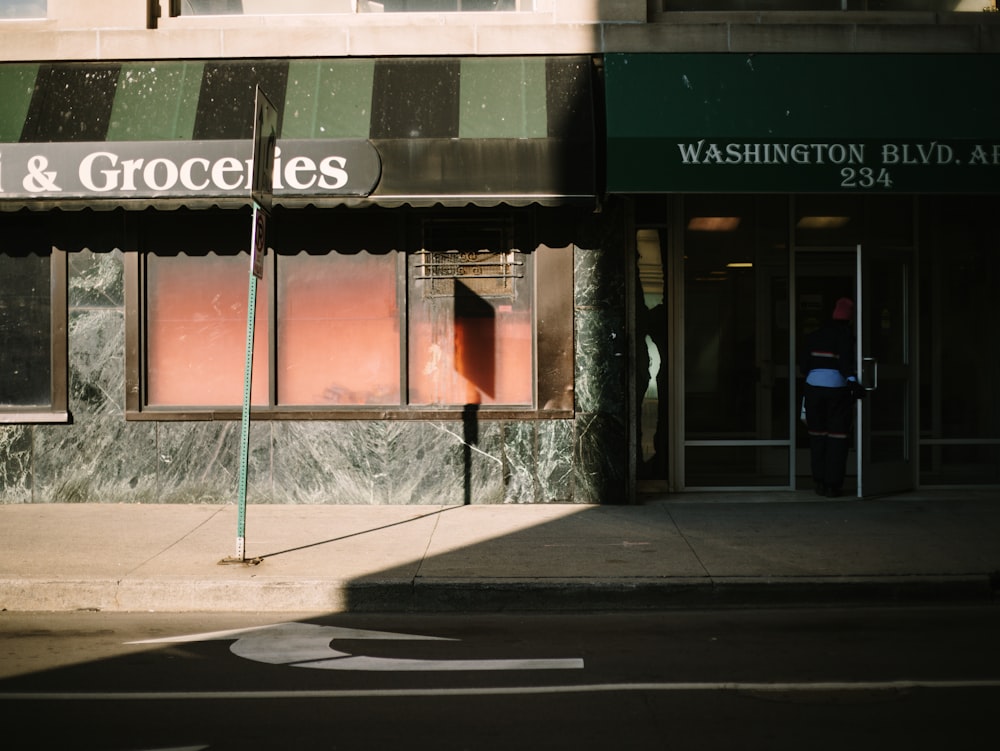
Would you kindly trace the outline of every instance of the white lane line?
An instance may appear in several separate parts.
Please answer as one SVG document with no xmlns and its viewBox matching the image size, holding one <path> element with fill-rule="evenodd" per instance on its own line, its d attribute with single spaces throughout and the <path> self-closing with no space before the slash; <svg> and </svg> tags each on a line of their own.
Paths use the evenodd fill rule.
<svg viewBox="0 0 1000 751">
<path fill-rule="evenodd" d="M 796 682 L 687 682 L 665 683 L 625 683 L 473 688 L 351 689 L 269 691 L 116 692 L 0 692 L 0 701 L 118 701 L 135 700 L 150 701 L 291 699 L 383 698 L 418 697 L 522 695 L 652 691 L 667 692 L 727 691 L 782 692 L 824 692 L 893 691 L 919 688 L 930 689 L 971 689 L 1000 688 L 1000 679 L 972 680 L 916 680 Z"/>
</svg>

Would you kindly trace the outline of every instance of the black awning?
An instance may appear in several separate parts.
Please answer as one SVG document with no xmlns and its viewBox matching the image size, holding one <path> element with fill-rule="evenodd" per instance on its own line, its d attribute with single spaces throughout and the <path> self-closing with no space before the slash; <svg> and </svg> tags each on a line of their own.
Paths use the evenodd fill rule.
<svg viewBox="0 0 1000 751">
<path fill-rule="evenodd" d="M 587 57 L 511 58 L 425 58 L 19 64 L 0 64 L 0 209 L 239 206 L 251 203 L 248 180 L 256 84 L 260 84 L 279 110 L 278 162 L 276 166 L 275 203 L 283 206 L 560 204 L 595 198 L 595 116 L 591 60 Z"/>
</svg>

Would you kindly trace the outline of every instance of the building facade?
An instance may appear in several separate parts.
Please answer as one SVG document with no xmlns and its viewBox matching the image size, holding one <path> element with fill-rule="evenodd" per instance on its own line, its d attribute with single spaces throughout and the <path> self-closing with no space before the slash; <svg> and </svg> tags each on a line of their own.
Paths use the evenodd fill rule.
<svg viewBox="0 0 1000 751">
<path fill-rule="evenodd" d="M 112 0 L 93 10 L 67 0 L 28 0 L 0 5 L 0 502 L 231 502 L 244 463 L 250 503 L 627 503 L 651 493 L 754 489 L 791 492 L 808 484 L 806 438 L 797 418 L 802 376 L 793 367 L 801 337 L 842 294 L 858 300 L 859 348 L 867 387 L 851 457 L 851 489 L 864 496 L 924 486 L 1000 486 L 1000 359 L 989 349 L 1000 315 L 990 296 L 1000 277 L 1000 15 L 976 2 L 847 3 L 745 2 L 686 3 L 669 0 L 282 0 Z M 258 284 L 251 284 L 251 152 L 258 87 L 278 113 L 273 196 Z M 248 452 L 241 456 L 241 401 L 251 414 Z"/>
</svg>

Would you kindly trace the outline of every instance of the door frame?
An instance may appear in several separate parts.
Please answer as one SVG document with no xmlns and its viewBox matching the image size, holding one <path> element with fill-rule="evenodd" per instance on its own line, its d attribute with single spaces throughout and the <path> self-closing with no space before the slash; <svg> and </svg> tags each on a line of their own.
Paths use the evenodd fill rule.
<svg viewBox="0 0 1000 751">
<path fill-rule="evenodd" d="M 855 437 L 853 454 L 856 479 L 856 494 L 859 499 L 916 489 L 919 471 L 918 452 L 918 371 L 916 353 L 917 299 L 916 253 L 912 249 L 872 248 L 859 245 L 853 246 L 817 247 L 792 247 L 792 314 L 797 316 L 800 270 L 799 259 L 810 253 L 843 253 L 844 269 L 852 268 L 855 305 L 856 354 L 859 379 L 867 392 L 866 398 L 857 402 L 854 424 Z M 896 374 L 902 373 L 905 401 L 903 411 L 903 461 L 875 463 L 872 459 L 872 401 L 879 398 L 877 387 L 877 365 L 864 367 L 874 359 L 871 343 L 864 333 L 871 331 L 875 309 L 872 299 L 872 261 L 898 256 L 903 262 L 900 267 L 902 278 L 902 312 L 904 364 L 896 366 Z M 794 336 L 798 326 L 793 324 L 791 340 L 793 370 L 801 343 Z M 796 471 L 802 462 L 797 445 L 793 442 L 793 473 L 797 478 L 801 473 Z"/>
<path fill-rule="evenodd" d="M 916 254 L 912 249 L 880 248 L 857 245 L 857 291 L 856 302 L 857 336 L 857 359 L 859 379 L 867 392 L 867 398 L 858 401 L 855 421 L 858 468 L 858 498 L 866 498 L 911 490 L 917 488 L 919 473 L 919 437 L 918 433 L 919 375 L 917 356 L 917 291 Z M 902 384 L 902 457 L 895 461 L 875 461 L 873 448 L 874 428 L 873 421 L 874 403 L 881 398 L 888 398 L 890 394 L 880 394 L 878 388 L 878 360 L 868 333 L 874 331 L 875 317 L 881 315 L 874 299 L 872 264 L 884 260 L 898 264 L 901 299 L 900 305 L 902 358 L 900 362 L 882 364 L 884 373 Z"/>
</svg>

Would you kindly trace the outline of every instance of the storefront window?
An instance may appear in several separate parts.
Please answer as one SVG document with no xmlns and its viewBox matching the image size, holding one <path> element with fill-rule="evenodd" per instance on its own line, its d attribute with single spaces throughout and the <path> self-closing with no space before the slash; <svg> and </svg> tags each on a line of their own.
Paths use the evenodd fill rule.
<svg viewBox="0 0 1000 751">
<path fill-rule="evenodd" d="M 67 397 L 65 389 L 66 357 L 66 289 L 65 254 L 59 251 L 40 252 L 0 250 L 0 422 L 24 422 L 47 421 L 64 417 Z"/>
<path fill-rule="evenodd" d="M 431 225 L 425 229 L 425 250 L 410 257 L 409 330 L 409 401 L 416 405 L 446 405 L 489 404 L 530 405 L 532 400 L 532 333 L 530 279 L 524 254 L 509 249 L 508 232 L 499 226 L 485 230 L 473 226 Z"/>
<path fill-rule="evenodd" d="M 0 0 L 0 19 L 46 18 L 47 14 L 47 0 Z"/>
<path fill-rule="evenodd" d="M 19 257 L 2 254 L 0 258 L 0 409 L 18 406 L 38 406 L 50 403 L 51 360 L 49 256 L 32 254 Z"/>
<path fill-rule="evenodd" d="M 996 222 L 1000 203 L 995 196 L 981 197 L 922 197 L 920 205 L 921 242 L 920 285 L 920 481 L 922 485 L 994 485 L 1000 482 L 1000 398 L 996 384 L 1000 382 L 1000 360 L 995 353 L 996 332 L 1000 326 L 1000 308 L 996 301 L 996 291 L 1000 286 L 1000 234 Z"/>
<path fill-rule="evenodd" d="M 363 252 L 353 255 L 312 256 L 305 253 L 279 257 L 277 268 L 277 343 L 278 403 L 285 405 L 398 405 L 400 398 L 400 336 L 396 276 L 397 253 L 374 255 Z"/>
<path fill-rule="evenodd" d="M 243 255 L 163 256 L 149 254 L 146 258 L 147 315 L 146 319 L 147 357 L 146 395 L 148 406 L 232 406 L 242 403 L 245 364 L 249 267 L 248 257 Z M 268 296 L 260 289 L 257 296 L 252 387 L 252 403 L 259 406 L 268 404 L 268 353 L 267 340 Z"/>
<path fill-rule="evenodd" d="M 788 482 L 789 433 L 788 324 L 788 255 L 787 202 L 781 197 L 709 196 L 685 199 L 684 321 L 686 480 L 688 486 L 784 485 Z"/>
<path fill-rule="evenodd" d="M 385 247 L 371 230 L 366 236 L 377 250 L 269 252 L 257 293 L 251 402 L 255 408 L 299 413 L 305 408 L 333 413 L 381 409 L 454 409 L 476 404 L 503 409 L 573 410 L 572 246 L 553 248 L 542 245 L 527 253 L 513 247 L 514 226 L 510 221 L 427 221 L 411 226 L 422 248 L 406 252 Z M 145 370 L 136 358 L 129 367 L 142 388 L 142 398 L 130 403 L 129 413 L 233 408 L 242 401 L 245 364 L 249 262 L 246 253 L 201 252 L 149 251 L 135 273 L 144 283 L 142 350 L 145 354 Z M 536 311 L 536 270 L 547 296 Z"/>
</svg>

